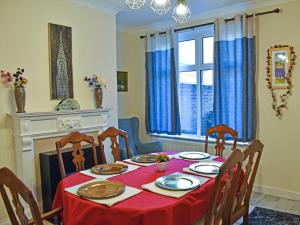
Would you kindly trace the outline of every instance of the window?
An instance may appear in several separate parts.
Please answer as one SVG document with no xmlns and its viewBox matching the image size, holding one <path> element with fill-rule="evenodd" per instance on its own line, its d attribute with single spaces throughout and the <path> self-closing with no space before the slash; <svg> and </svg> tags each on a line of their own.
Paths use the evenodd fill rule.
<svg viewBox="0 0 300 225">
<path fill-rule="evenodd" d="M 182 32 L 178 34 L 178 48 L 179 70 L 179 75 L 180 87 L 179 91 L 180 101 L 180 113 L 182 132 L 183 135 L 187 135 L 204 136 L 207 128 L 212 126 L 213 122 L 213 69 L 214 27 L 212 26 L 205 26 L 192 31 Z"/>
</svg>

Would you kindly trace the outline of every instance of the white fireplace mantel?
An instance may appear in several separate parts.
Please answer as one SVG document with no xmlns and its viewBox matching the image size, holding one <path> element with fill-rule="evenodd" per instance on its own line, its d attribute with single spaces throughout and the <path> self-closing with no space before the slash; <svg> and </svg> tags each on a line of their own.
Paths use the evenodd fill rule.
<svg viewBox="0 0 300 225">
<path fill-rule="evenodd" d="M 16 156 L 17 174 L 34 192 L 36 191 L 35 170 L 34 158 L 35 156 L 34 142 L 35 140 L 51 138 L 64 136 L 65 135 L 72 131 L 79 131 L 84 133 L 95 132 L 100 132 L 109 126 L 110 113 L 111 109 L 100 108 L 102 109 L 94 109 L 70 111 L 37 112 L 31 113 L 18 113 L 8 114 L 8 116 L 12 118 L 14 131 L 15 152 Z M 55 149 L 54 145 L 53 149 Z"/>
</svg>

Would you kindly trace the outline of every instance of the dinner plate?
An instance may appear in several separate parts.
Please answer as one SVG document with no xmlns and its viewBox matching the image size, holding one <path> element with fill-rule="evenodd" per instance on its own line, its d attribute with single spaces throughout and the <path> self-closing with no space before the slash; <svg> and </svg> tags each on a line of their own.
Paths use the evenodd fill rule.
<svg viewBox="0 0 300 225">
<path fill-rule="evenodd" d="M 156 157 L 158 156 L 151 154 L 146 154 L 144 155 L 137 155 L 132 157 L 131 160 L 135 162 L 142 163 L 155 163 L 156 161 Z"/>
<path fill-rule="evenodd" d="M 174 174 L 172 175 L 164 176 L 157 179 L 156 178 L 155 184 L 159 187 L 163 188 L 164 189 L 181 191 L 179 190 L 187 190 L 195 188 L 199 186 L 201 184 L 200 183 L 199 179 L 196 178 L 188 175 L 180 174 Z"/>
<path fill-rule="evenodd" d="M 78 189 L 77 194 L 82 197 L 94 199 L 100 199 L 107 198 L 119 195 L 124 192 L 125 188 L 125 187 L 122 183 L 114 181 L 108 181 L 104 180 L 106 181 L 100 181 L 88 183 L 84 185 L 83 185 Z"/>
<path fill-rule="evenodd" d="M 205 174 L 218 174 L 219 172 L 220 166 L 223 164 L 219 162 L 201 162 L 199 163 L 191 164 L 189 167 L 192 171 Z"/>
<path fill-rule="evenodd" d="M 112 164 L 102 164 L 95 166 L 91 168 L 91 172 L 97 174 L 102 175 L 106 175 L 117 174 L 122 173 L 128 170 L 128 165 L 119 163 L 114 163 Z"/>
<path fill-rule="evenodd" d="M 199 160 L 206 159 L 210 157 L 210 154 L 202 152 L 181 152 L 179 155 L 180 157 L 184 159 Z"/>
</svg>

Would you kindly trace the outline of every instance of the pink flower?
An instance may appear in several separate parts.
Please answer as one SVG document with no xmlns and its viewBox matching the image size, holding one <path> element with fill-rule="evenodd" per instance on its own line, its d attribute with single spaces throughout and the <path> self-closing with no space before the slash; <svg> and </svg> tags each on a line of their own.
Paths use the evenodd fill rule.
<svg viewBox="0 0 300 225">
<path fill-rule="evenodd" d="M 8 84 L 8 83 L 12 82 L 13 79 L 10 72 L 6 72 L 3 70 L 1 70 L 1 77 L 2 81 L 4 84 Z"/>
<path fill-rule="evenodd" d="M 2 70 L 0 71 L 1 75 L 1 80 L 3 84 L 10 85 L 15 79 L 14 86 L 19 87 L 21 87 L 27 83 L 29 81 L 24 77 L 23 72 L 24 74 L 24 69 L 22 69 L 18 68 L 17 72 L 13 75 L 9 72 L 7 72 L 4 70 Z"/>
</svg>

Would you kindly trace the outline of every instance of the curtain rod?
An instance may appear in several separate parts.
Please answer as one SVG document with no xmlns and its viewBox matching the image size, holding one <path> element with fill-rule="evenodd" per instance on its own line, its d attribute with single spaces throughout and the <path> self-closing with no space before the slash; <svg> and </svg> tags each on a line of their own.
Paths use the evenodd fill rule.
<svg viewBox="0 0 300 225">
<path fill-rule="evenodd" d="M 208 22 L 210 23 L 206 23 L 193 26 L 183 28 L 175 29 L 174 31 L 176 32 L 185 30 L 192 29 L 204 26 L 212 25 L 215 23 L 213 22 Z M 278 8 L 276 8 L 276 9 L 255 14 L 257 16 L 266 15 L 268 14 L 279 13 L 282 11 Z M 234 18 L 227 18 L 229 19 L 225 19 L 225 22 L 233 21 L 236 19 Z M 248 18 L 253 17 L 253 14 L 252 14 L 245 16 Z M 146 37 L 146 35 L 142 35 L 144 36 L 140 36 L 140 39 L 142 39 Z M 159 34 L 164 34 L 167 32 L 159 32 Z M 150 36 L 154 36 L 154 34 L 150 34 Z"/>
</svg>

